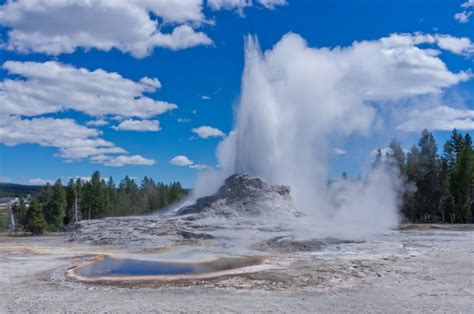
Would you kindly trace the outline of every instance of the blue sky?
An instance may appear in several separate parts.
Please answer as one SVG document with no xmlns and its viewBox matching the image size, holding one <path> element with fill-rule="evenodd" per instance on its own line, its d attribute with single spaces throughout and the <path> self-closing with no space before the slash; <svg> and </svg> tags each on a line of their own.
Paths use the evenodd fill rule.
<svg viewBox="0 0 474 314">
<path fill-rule="evenodd" d="M 285 33 L 294 32 L 305 38 L 310 47 L 350 46 L 354 41 L 375 40 L 396 33 L 442 34 L 474 40 L 474 16 L 471 21 L 454 16 L 461 13 L 468 19 L 472 8 L 469 1 L 424 0 L 368 1 L 329 0 L 325 1 L 298 0 L 258 2 L 244 7 L 224 5 L 224 1 L 203 2 L 195 0 L 195 6 L 188 11 L 195 17 L 176 17 L 163 13 L 167 8 L 143 9 L 149 13 L 150 19 L 162 25 L 159 31 L 166 35 L 182 25 L 189 25 L 194 35 L 200 33 L 201 37 L 194 37 L 183 43 L 170 43 L 174 38 L 154 44 L 145 53 L 137 48 L 127 51 L 127 40 L 133 41 L 136 34 L 128 36 L 111 35 L 113 28 L 98 35 L 96 40 L 118 40 L 120 44 L 113 44 L 110 50 L 100 48 L 92 39 L 87 43 L 77 43 L 69 50 L 63 47 L 77 39 L 70 39 L 79 32 L 94 34 L 94 27 L 82 29 L 83 25 L 72 24 L 59 31 L 58 26 L 51 23 L 50 27 L 40 23 L 51 14 L 75 14 L 76 10 L 62 7 L 43 14 L 35 13 L 34 18 L 28 18 L 31 8 L 13 7 L 18 1 L 3 2 L 0 15 L 0 34 L 3 44 L 0 50 L 0 63 L 4 65 L 0 72 L 0 92 L 15 93 L 5 87 L 6 80 L 29 81 L 24 71 L 32 71 L 32 67 L 16 69 L 25 62 L 34 62 L 40 65 L 50 61 L 75 69 L 84 68 L 90 71 L 101 69 L 108 73 L 117 72 L 122 78 L 138 83 L 142 77 L 157 78 L 162 87 L 138 93 L 130 101 L 143 97 L 175 104 L 177 108 L 160 114 L 137 117 L 125 115 L 116 119 L 117 112 L 98 114 L 92 109 L 79 112 L 66 96 L 62 105 L 68 108 L 36 114 L 15 111 L 15 119 L 49 118 L 54 119 L 72 119 L 78 125 L 101 132 L 88 137 L 102 139 L 127 152 L 109 154 L 107 158 L 140 156 L 144 159 L 128 159 L 123 166 L 118 159 L 90 158 L 100 154 L 61 157 L 60 150 L 68 147 L 66 143 L 49 143 L 47 136 L 41 143 L 31 134 L 12 139 L 14 130 L 5 127 L 0 146 L 0 176 L 4 182 L 33 183 L 61 178 L 89 176 L 96 169 L 106 176 L 112 175 L 116 181 L 126 175 L 141 178 L 146 175 L 165 182 L 180 180 L 186 187 L 191 187 L 199 170 L 195 167 L 172 165 L 170 160 L 176 156 L 185 156 L 196 165 L 216 166 L 215 149 L 222 136 L 202 138 L 191 130 L 205 125 L 220 130 L 226 134 L 232 129 L 234 108 L 238 104 L 244 60 L 244 36 L 250 34 L 257 35 L 263 50 L 271 49 Z M 385 147 L 392 136 L 400 138 L 404 147 L 409 147 L 415 143 L 419 132 L 391 129 L 389 122 L 383 132 L 375 131 L 364 137 L 354 135 L 336 144 L 348 153 L 332 156 L 332 176 L 346 171 L 354 177 L 368 165 L 370 151 L 378 147 Z M 466 115 L 457 118 L 463 121 L 467 131 L 471 130 L 474 106 L 474 84 L 472 79 L 451 86 L 444 91 L 443 99 Z M 467 71 L 473 67 L 474 48 L 470 46 L 462 54 L 445 52 L 440 57 L 452 72 Z M 113 129 L 122 122 L 129 119 L 159 121 L 160 130 L 140 131 Z M 434 131 L 440 147 L 449 134 L 444 126 L 428 125 Z M 56 48 L 45 47 L 44 43 L 51 39 L 55 31 L 60 32 L 65 43 Z M 14 105 L 28 112 L 30 98 L 13 95 Z M 101 126 L 86 126 L 88 122 L 104 118 L 109 124 Z M 42 84 L 58 84 L 53 79 L 34 86 L 41 89 Z M 13 114 L 7 110 L 2 119 L 12 119 Z M 117 30 L 128 21 L 118 19 Z M 35 42 L 35 31 L 45 36 Z M 4 67 L 6 61 L 17 61 L 11 67 Z M 103 21 L 113 22 L 111 13 Z M 382 120 L 389 114 L 381 111 L 380 116 Z M 22 32 L 22 36 L 15 38 L 15 32 Z M 175 13 L 181 8 L 168 8 Z M 96 14 L 106 14 L 98 8 Z M 74 133 L 68 141 L 74 141 Z"/>
</svg>

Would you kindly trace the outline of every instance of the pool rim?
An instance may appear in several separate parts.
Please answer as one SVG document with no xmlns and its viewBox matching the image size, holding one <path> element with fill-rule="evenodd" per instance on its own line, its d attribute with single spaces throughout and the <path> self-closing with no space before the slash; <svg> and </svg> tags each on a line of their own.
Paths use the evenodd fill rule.
<svg viewBox="0 0 474 314">
<path fill-rule="evenodd" d="M 100 254 L 91 260 L 84 262 L 79 265 L 69 267 L 66 271 L 66 277 L 82 282 L 89 283 L 106 283 L 149 282 L 161 282 L 186 281 L 212 279 L 227 276 L 235 276 L 249 274 L 272 269 L 276 266 L 271 264 L 269 258 L 252 257 L 260 262 L 250 265 L 223 270 L 198 273 L 179 274 L 167 275 L 120 275 L 104 276 L 90 277 L 79 274 L 79 270 L 96 262 L 100 258 L 104 256 L 113 256 L 109 254 Z M 211 263 L 223 258 L 251 258 L 250 256 L 240 257 L 226 256 L 228 257 L 218 257 L 217 259 L 210 261 L 200 263 Z M 201 264 L 199 263 L 188 263 L 191 264 Z"/>
</svg>

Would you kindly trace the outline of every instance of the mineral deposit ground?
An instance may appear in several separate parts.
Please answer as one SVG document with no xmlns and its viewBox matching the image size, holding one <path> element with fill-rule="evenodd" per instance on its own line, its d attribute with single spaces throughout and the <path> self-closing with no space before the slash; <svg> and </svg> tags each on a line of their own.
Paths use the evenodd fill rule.
<svg viewBox="0 0 474 314">
<path fill-rule="evenodd" d="M 474 225 L 410 225 L 358 239 L 318 236 L 318 226 L 300 232 L 307 216 L 293 207 L 289 187 L 272 185 L 246 174 L 237 174 L 229 177 L 214 195 L 202 198 L 177 210 L 148 216 L 98 219 L 81 221 L 67 233 L 33 237 L 0 236 L 0 312 L 131 312 L 135 313 L 156 312 L 294 312 L 472 312 L 474 308 Z M 97 277 L 89 278 L 83 267 L 92 267 L 104 260 Z M 201 270 L 190 274 L 188 268 Z"/>
<path fill-rule="evenodd" d="M 191 280 L 164 282 L 83 283 L 66 276 L 67 270 L 99 255 L 104 255 L 151 260 L 207 260 L 215 258 L 211 253 L 194 252 L 192 243 L 185 243 L 180 250 L 173 247 L 113 244 L 95 244 L 91 242 L 69 242 L 69 235 L 64 234 L 35 237 L 12 237 L 5 235 L 0 236 L 0 312 L 34 312 L 44 313 L 67 312 L 289 312 L 297 313 L 306 312 L 471 312 L 474 308 L 474 226 L 451 227 L 434 225 L 421 225 L 407 227 L 367 241 L 354 243 L 336 242 L 320 246 L 274 251 L 266 254 L 267 261 L 274 267 L 258 272 L 226 276 L 203 280 Z M 205 245 L 206 239 L 192 240 L 186 241 L 201 241 L 200 246 Z"/>
</svg>

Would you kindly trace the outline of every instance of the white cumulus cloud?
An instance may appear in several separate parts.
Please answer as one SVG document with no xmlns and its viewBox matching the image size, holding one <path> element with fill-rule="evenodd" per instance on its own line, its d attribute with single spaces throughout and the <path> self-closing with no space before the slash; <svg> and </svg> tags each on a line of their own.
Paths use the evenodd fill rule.
<svg viewBox="0 0 474 314">
<path fill-rule="evenodd" d="M 273 9 L 278 6 L 282 6 L 288 4 L 287 0 L 229 0 L 208 0 L 208 5 L 211 9 L 216 10 L 237 10 L 241 15 L 244 9 L 256 5 L 269 9 Z"/>
<path fill-rule="evenodd" d="M 455 37 L 448 35 L 435 35 L 435 39 L 438 45 L 442 49 L 447 50 L 453 53 L 461 55 L 470 56 L 474 54 L 474 43 L 467 37 Z"/>
<path fill-rule="evenodd" d="M 202 170 L 210 168 L 208 167 L 210 166 L 203 164 L 197 164 L 195 163 L 186 156 L 182 155 L 177 155 L 179 156 L 176 156 L 170 160 L 170 164 L 177 166 L 184 167 L 188 167 L 192 169 Z"/>
<path fill-rule="evenodd" d="M 438 106 L 434 108 L 424 109 L 413 109 L 409 114 L 409 119 L 405 122 L 397 126 L 397 129 L 410 132 L 418 132 L 425 128 L 431 130 L 449 131 L 455 128 L 462 130 L 474 130 L 474 110 L 464 109 L 458 109 L 446 106 Z"/>
<path fill-rule="evenodd" d="M 119 130 L 140 131 L 159 131 L 160 129 L 160 125 L 158 120 L 142 120 L 128 119 L 128 120 L 121 121 L 119 125 L 113 127 L 114 129 Z"/>
<path fill-rule="evenodd" d="M 59 149 L 57 156 L 69 161 L 76 161 L 86 158 L 93 161 L 115 166 L 129 164 L 142 161 L 144 165 L 148 160 L 140 156 L 130 156 L 126 155 L 114 157 L 114 155 L 128 153 L 122 148 L 117 146 L 113 143 L 100 138 L 100 132 L 95 129 L 80 125 L 75 121 L 71 119 L 38 118 L 28 119 L 21 119 L 17 117 L 12 117 L 0 123 L 0 142 L 8 146 L 13 146 L 23 144 L 36 144 L 46 147 L 54 147 Z"/>
<path fill-rule="evenodd" d="M 127 165 L 144 165 L 149 166 L 153 165 L 157 162 L 152 159 L 145 158 L 139 155 L 126 155 L 112 156 L 98 155 L 91 158 L 92 161 L 104 164 L 106 166 L 117 167 L 121 167 Z"/>
<path fill-rule="evenodd" d="M 467 23 L 469 22 L 471 17 L 474 13 L 474 0 L 469 0 L 461 4 L 461 9 L 462 7 L 463 11 L 456 13 L 454 17 L 459 23 Z"/>
<path fill-rule="evenodd" d="M 162 47 L 175 50 L 188 48 L 199 45 L 209 45 L 213 42 L 206 34 L 195 30 L 201 24 L 206 21 L 202 11 L 202 0 L 171 1 L 167 0 L 123 0 L 119 1 L 101 0 L 88 1 L 84 0 L 56 0 L 52 1 L 34 0 L 19 0 L 17 1 L 8 1 L 0 7 L 0 24 L 8 29 L 8 41 L 6 47 L 11 50 L 22 52 L 37 52 L 55 55 L 74 52 L 78 48 L 89 49 L 93 48 L 104 51 L 115 48 L 125 53 L 129 53 L 136 57 L 143 57 L 151 53 L 154 47 Z M 175 25 L 171 33 L 162 33 L 160 25 Z"/>
<path fill-rule="evenodd" d="M 125 117 L 137 117 L 146 118 L 161 114 L 178 107 L 174 104 L 153 99 L 143 94 L 154 92 L 159 84 L 155 80 L 148 78 L 142 79 L 139 83 L 123 77 L 117 73 L 109 72 L 99 69 L 93 71 L 83 68 L 76 68 L 72 66 L 52 61 L 42 63 L 38 62 L 28 62 L 8 61 L 3 64 L 3 68 L 11 75 L 19 76 L 21 78 L 7 78 L 0 82 L 0 114 L 31 116 L 57 112 L 69 109 L 85 113 L 92 116 L 115 115 Z"/>
<path fill-rule="evenodd" d="M 182 155 L 178 155 L 171 159 L 170 162 L 172 165 L 179 166 L 189 166 L 194 164 L 194 162 L 190 160 L 187 156 Z"/>
<path fill-rule="evenodd" d="M 222 137 L 226 134 L 225 133 L 218 129 L 213 127 L 207 126 L 199 126 L 201 127 L 191 129 L 193 130 L 191 131 L 196 134 L 201 138 L 206 139 L 210 137 Z"/>
</svg>

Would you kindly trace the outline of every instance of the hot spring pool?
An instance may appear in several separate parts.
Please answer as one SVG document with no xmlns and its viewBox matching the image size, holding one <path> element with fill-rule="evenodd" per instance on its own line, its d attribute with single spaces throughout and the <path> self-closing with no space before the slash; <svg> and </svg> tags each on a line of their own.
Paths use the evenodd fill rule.
<svg viewBox="0 0 474 314">
<path fill-rule="evenodd" d="M 82 266 L 72 268 L 68 272 L 69 275 L 78 279 L 86 281 L 103 280 L 119 281 L 124 280 L 157 279 L 155 280 L 166 279 L 200 278 L 213 277 L 219 275 L 232 274 L 234 270 L 241 270 L 249 267 L 262 265 L 262 260 L 256 257 L 220 258 L 213 261 L 200 263 L 168 262 L 164 262 L 134 259 L 124 258 L 116 258 L 107 255 L 100 256 L 95 260 Z"/>
</svg>

